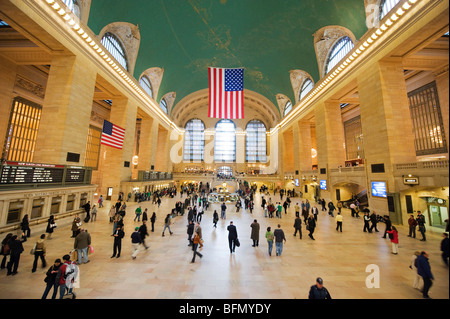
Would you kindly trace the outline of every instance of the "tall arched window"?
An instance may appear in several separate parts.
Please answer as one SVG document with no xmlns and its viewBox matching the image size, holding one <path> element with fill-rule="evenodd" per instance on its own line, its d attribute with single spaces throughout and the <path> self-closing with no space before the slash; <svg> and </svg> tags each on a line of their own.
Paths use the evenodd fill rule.
<svg viewBox="0 0 450 319">
<path fill-rule="evenodd" d="M 303 83 L 301 89 L 299 93 L 299 101 L 301 100 L 313 89 L 314 85 L 314 84 L 312 80 L 308 78 Z"/>
<path fill-rule="evenodd" d="M 234 123 L 230 120 L 222 120 L 217 123 L 215 131 L 214 157 L 215 162 L 234 162 L 236 159 L 236 128 Z"/>
<path fill-rule="evenodd" d="M 198 119 L 192 119 L 186 124 L 185 129 L 184 139 L 183 158 L 184 161 L 203 161 L 204 159 L 205 135 L 204 136 L 205 127 L 204 123 Z"/>
<path fill-rule="evenodd" d="M 292 104 L 289 100 L 285 105 L 284 112 L 284 116 L 286 116 L 292 109 Z"/>
<path fill-rule="evenodd" d="M 167 101 L 164 99 L 163 98 L 160 102 L 160 106 L 163 111 L 167 114 L 168 114 L 168 112 Z"/>
<path fill-rule="evenodd" d="M 254 120 L 249 122 L 246 128 L 246 162 L 267 162 L 267 144 L 266 127 L 264 123 L 258 120 Z"/>
<path fill-rule="evenodd" d="M 125 51 L 123 47 L 117 37 L 113 34 L 109 32 L 106 32 L 101 41 L 101 43 L 111 54 L 127 71 L 128 69 L 128 65 L 126 56 Z"/>
<path fill-rule="evenodd" d="M 381 0 L 380 11 L 380 22 L 397 4 L 401 1 L 399 0 L 383 0 L 382 2 Z"/>
<path fill-rule="evenodd" d="M 152 86 L 150 80 L 146 75 L 142 76 L 139 82 L 141 86 L 148 95 L 152 98 L 153 98 L 153 91 Z"/>
<path fill-rule="evenodd" d="M 354 45 L 352 41 L 348 36 L 343 36 L 345 37 L 340 38 L 333 47 L 327 61 L 326 66 L 326 70 L 325 74 L 326 74 L 334 68 L 349 52 L 353 49 Z"/>
</svg>

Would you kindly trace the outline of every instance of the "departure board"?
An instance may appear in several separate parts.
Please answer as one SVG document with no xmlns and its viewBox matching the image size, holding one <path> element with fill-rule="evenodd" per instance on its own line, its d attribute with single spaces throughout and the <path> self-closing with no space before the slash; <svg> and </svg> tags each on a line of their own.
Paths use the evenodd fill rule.
<svg viewBox="0 0 450 319">
<path fill-rule="evenodd" d="M 67 168 L 66 170 L 66 174 L 65 181 L 68 182 L 77 182 L 81 183 L 84 182 L 85 173 L 86 171 L 85 169 L 81 169 Z"/>
<path fill-rule="evenodd" d="M 4 165 L 1 172 L 0 179 L 0 184 L 25 184 L 48 183 L 61 183 L 63 179 L 64 168 L 54 167 L 44 167 L 22 166 Z"/>
<path fill-rule="evenodd" d="M 69 167 L 62 165 L 41 164 L 33 163 L 7 162 L 2 165 L 0 176 L 0 185 L 42 184 L 54 184 L 77 183 L 85 183 L 86 173 L 87 169 L 83 167 Z"/>
</svg>

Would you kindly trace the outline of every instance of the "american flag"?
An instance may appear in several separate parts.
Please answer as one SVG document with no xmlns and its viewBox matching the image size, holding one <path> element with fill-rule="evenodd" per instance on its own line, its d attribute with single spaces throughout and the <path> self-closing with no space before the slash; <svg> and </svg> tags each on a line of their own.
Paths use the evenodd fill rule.
<svg viewBox="0 0 450 319">
<path fill-rule="evenodd" d="M 122 149 L 124 139 L 125 131 L 123 128 L 119 127 L 108 121 L 104 120 L 103 131 L 102 130 L 101 140 L 101 144 L 113 147 L 118 149 Z"/>
<path fill-rule="evenodd" d="M 242 68 L 233 69 L 217 68 L 209 68 L 209 118 L 232 119 L 244 119 L 244 69 Z"/>
</svg>

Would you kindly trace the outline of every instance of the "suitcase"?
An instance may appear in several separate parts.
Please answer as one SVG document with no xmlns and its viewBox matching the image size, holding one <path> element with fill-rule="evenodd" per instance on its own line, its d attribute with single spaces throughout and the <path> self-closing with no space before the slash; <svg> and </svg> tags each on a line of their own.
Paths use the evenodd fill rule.
<svg viewBox="0 0 450 319">
<path fill-rule="evenodd" d="M 88 223 L 90 219 L 90 216 L 86 216 L 86 218 L 84 220 L 85 223 Z"/>
</svg>

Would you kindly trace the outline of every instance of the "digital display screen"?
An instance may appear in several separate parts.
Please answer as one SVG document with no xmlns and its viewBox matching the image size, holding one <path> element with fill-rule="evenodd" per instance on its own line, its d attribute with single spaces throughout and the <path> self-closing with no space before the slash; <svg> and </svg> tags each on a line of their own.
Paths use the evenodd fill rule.
<svg viewBox="0 0 450 319">
<path fill-rule="evenodd" d="M 327 190 L 327 181 L 325 180 L 320 180 L 320 189 L 323 190 Z"/>
<path fill-rule="evenodd" d="M 67 168 L 63 165 L 42 164 L 34 163 L 7 162 L 1 167 L 0 178 L 0 185 L 29 184 L 62 184 L 63 182 L 78 183 L 83 183 L 86 175 L 86 169 L 81 167 L 73 168 Z"/>
<path fill-rule="evenodd" d="M 47 183 L 61 183 L 63 178 L 64 168 L 52 168 L 36 167 L 16 166 L 4 165 L 0 177 L 0 184 L 24 184 Z"/>
<path fill-rule="evenodd" d="M 299 179 L 295 179 L 295 186 L 298 187 L 299 187 Z"/>
<path fill-rule="evenodd" d="M 387 189 L 386 182 L 372 182 L 371 184 L 371 188 L 372 196 L 376 197 L 380 197 L 387 198 Z"/>
</svg>

